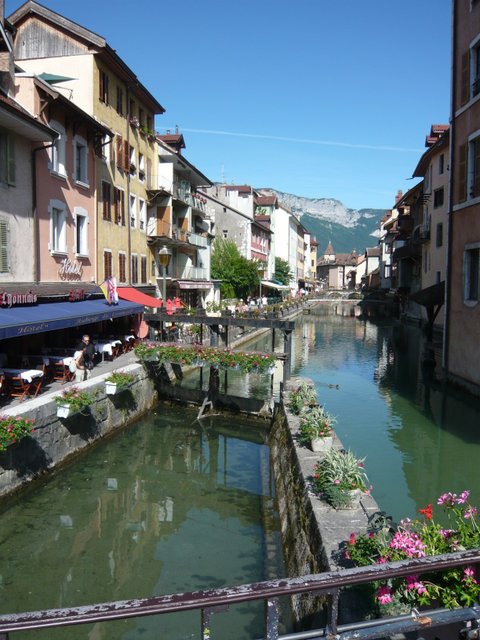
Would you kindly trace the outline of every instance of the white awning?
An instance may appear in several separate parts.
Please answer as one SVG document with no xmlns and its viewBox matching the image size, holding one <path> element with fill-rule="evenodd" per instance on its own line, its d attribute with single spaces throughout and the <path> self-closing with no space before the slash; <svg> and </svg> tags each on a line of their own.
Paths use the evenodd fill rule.
<svg viewBox="0 0 480 640">
<path fill-rule="evenodd" d="M 281 285 L 271 281 L 262 280 L 260 285 L 270 288 L 278 290 L 290 290 L 290 289 L 289 285 Z"/>
</svg>

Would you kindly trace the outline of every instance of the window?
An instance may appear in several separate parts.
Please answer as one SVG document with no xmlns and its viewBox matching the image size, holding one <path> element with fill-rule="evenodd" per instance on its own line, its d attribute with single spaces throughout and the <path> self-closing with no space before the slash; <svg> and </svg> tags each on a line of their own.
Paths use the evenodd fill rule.
<svg viewBox="0 0 480 640">
<path fill-rule="evenodd" d="M 385 264 L 384 267 L 384 277 L 386 278 L 390 278 L 391 276 L 391 265 L 387 264 Z"/>
<path fill-rule="evenodd" d="M 4 130 L 0 130 L 0 182 L 11 186 L 15 186 L 16 180 L 15 145 L 15 140 L 12 134 Z"/>
<path fill-rule="evenodd" d="M 439 175 L 443 175 L 444 173 L 445 154 L 440 154 L 439 158 L 438 159 L 438 171 Z"/>
<path fill-rule="evenodd" d="M 131 280 L 132 284 L 138 283 L 138 257 L 136 254 L 132 254 L 131 259 Z"/>
<path fill-rule="evenodd" d="M 118 269 L 119 277 L 119 282 L 124 283 L 126 283 L 126 255 L 124 252 L 120 252 L 119 255 L 119 271 Z"/>
<path fill-rule="evenodd" d="M 436 247 L 442 247 L 443 245 L 443 223 L 438 223 L 436 226 Z"/>
<path fill-rule="evenodd" d="M 107 133 L 102 137 L 101 144 L 101 151 L 102 159 L 108 163 L 112 162 L 112 139 Z"/>
<path fill-rule="evenodd" d="M 75 254 L 83 256 L 88 256 L 89 251 L 88 248 L 88 214 L 86 210 L 81 207 L 74 207 L 75 233 Z"/>
<path fill-rule="evenodd" d="M 479 274 L 480 262 L 479 258 L 480 250 L 479 245 L 475 245 L 471 246 L 467 245 L 464 258 L 465 264 L 464 275 L 465 279 L 464 284 L 464 293 L 465 301 L 479 301 Z"/>
<path fill-rule="evenodd" d="M 112 276 L 112 252 L 109 250 L 104 250 L 103 254 L 104 270 L 104 279 L 106 279 Z"/>
<path fill-rule="evenodd" d="M 123 91 L 121 87 L 117 85 L 116 107 L 116 110 L 119 115 L 123 116 L 124 114 L 124 110 L 123 106 L 124 104 Z"/>
<path fill-rule="evenodd" d="M 136 209 L 137 207 L 136 196 L 132 195 L 130 195 L 129 209 L 130 225 L 132 228 L 136 227 L 136 223 L 137 213 Z"/>
<path fill-rule="evenodd" d="M 0 273 L 5 273 L 9 272 L 9 229 L 8 224 L 5 220 L 0 220 Z"/>
<path fill-rule="evenodd" d="M 115 223 L 120 225 L 125 226 L 125 192 L 115 186 L 114 191 L 114 203 Z"/>
<path fill-rule="evenodd" d="M 434 208 L 437 208 L 443 206 L 444 202 L 444 189 L 442 186 L 441 188 L 434 190 Z"/>
<path fill-rule="evenodd" d="M 140 275 L 142 285 L 147 283 L 147 257 L 143 254 L 140 259 L 141 263 L 140 265 L 141 269 L 141 273 Z"/>
<path fill-rule="evenodd" d="M 467 162 L 468 170 L 468 174 L 467 178 L 468 182 L 468 191 L 470 199 L 480 197 L 480 135 L 478 135 L 469 141 Z"/>
<path fill-rule="evenodd" d="M 111 221 L 111 184 L 106 181 L 102 181 L 102 206 L 103 220 Z"/>
<path fill-rule="evenodd" d="M 51 239 L 50 248 L 52 252 L 67 253 L 67 211 L 65 203 L 57 200 L 52 200 L 50 203 L 49 208 L 51 224 Z"/>
<path fill-rule="evenodd" d="M 86 185 L 89 185 L 88 176 L 88 148 L 87 143 L 81 136 L 75 136 L 74 141 L 74 178 L 76 182 Z"/>
<path fill-rule="evenodd" d="M 50 153 L 50 171 L 59 175 L 66 176 L 66 132 L 64 127 L 59 122 L 51 121 L 49 126 L 59 134 L 57 138 L 53 143 Z"/>
<path fill-rule="evenodd" d="M 140 108 L 139 111 L 139 122 L 141 127 L 143 127 L 145 123 L 145 117 L 144 110 Z"/>
<path fill-rule="evenodd" d="M 143 231 L 146 227 L 146 203 L 143 199 L 139 199 L 138 203 L 139 211 L 139 228 Z"/>
<path fill-rule="evenodd" d="M 100 70 L 99 73 L 99 97 L 100 101 L 107 105 L 109 104 L 109 80 L 108 76 L 104 71 Z"/>
<path fill-rule="evenodd" d="M 480 93 L 480 44 L 478 44 L 472 48 L 471 53 L 471 62 L 472 66 L 471 73 L 471 96 L 472 98 L 476 96 Z"/>
<path fill-rule="evenodd" d="M 143 154 L 139 152 L 138 173 L 138 178 L 142 183 L 145 179 L 145 159 Z"/>
<path fill-rule="evenodd" d="M 135 176 L 136 172 L 136 155 L 135 148 L 131 146 L 129 146 L 129 150 L 128 154 L 129 160 L 129 165 L 128 169 L 131 175 L 131 176 Z"/>
</svg>

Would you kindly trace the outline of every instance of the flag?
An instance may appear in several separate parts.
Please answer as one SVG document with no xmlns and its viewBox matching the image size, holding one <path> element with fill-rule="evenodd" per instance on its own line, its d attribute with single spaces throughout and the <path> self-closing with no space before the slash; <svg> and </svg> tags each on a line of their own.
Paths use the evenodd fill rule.
<svg viewBox="0 0 480 640">
<path fill-rule="evenodd" d="M 112 277 L 109 277 L 99 286 L 103 293 L 109 305 L 110 304 L 118 304 L 118 296 L 117 291 L 116 278 Z"/>
</svg>

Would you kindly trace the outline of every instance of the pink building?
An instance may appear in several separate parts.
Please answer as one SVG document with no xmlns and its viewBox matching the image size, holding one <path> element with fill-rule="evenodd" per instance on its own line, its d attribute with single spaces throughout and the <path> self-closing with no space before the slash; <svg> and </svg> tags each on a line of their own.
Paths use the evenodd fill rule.
<svg viewBox="0 0 480 640">
<path fill-rule="evenodd" d="M 111 132 L 62 95 L 48 82 L 38 77 L 22 75 L 15 78 L 17 100 L 59 134 L 53 146 L 37 147 L 34 151 L 36 190 L 35 217 L 36 257 L 37 261 L 36 272 L 39 282 L 62 282 L 89 283 L 97 280 L 96 249 L 96 159 L 100 158 L 105 145 L 110 143 Z M 60 79 L 52 78 L 53 83 Z"/>
</svg>

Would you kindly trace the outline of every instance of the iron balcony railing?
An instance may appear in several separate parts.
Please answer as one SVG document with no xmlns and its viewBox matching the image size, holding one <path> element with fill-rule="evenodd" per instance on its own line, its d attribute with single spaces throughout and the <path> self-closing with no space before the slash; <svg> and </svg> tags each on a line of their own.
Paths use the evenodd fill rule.
<svg viewBox="0 0 480 640">
<path fill-rule="evenodd" d="M 211 640 L 211 617 L 226 612 L 231 604 L 259 601 L 265 602 L 265 625 L 263 639 L 268 640 L 299 640 L 325 638 L 340 640 L 368 640 L 435 627 L 440 628 L 455 624 L 462 627 L 460 637 L 472 640 L 480 638 L 480 605 L 458 609 L 435 609 L 419 612 L 415 609 L 409 614 L 380 619 L 364 620 L 338 625 L 339 598 L 342 589 L 388 579 L 448 570 L 452 568 L 480 564 L 480 549 L 467 551 L 398 562 L 249 584 L 234 587 L 104 603 L 88 606 L 0 615 L 0 640 L 10 640 L 10 634 L 20 631 L 32 631 L 42 629 L 174 613 L 193 610 L 199 612 L 199 626 L 202 640 Z M 279 635 L 279 598 L 302 595 L 321 596 L 325 599 L 326 623 L 323 628 Z M 450 630 L 444 638 L 454 638 Z M 180 628 L 178 636 L 182 635 Z"/>
</svg>

